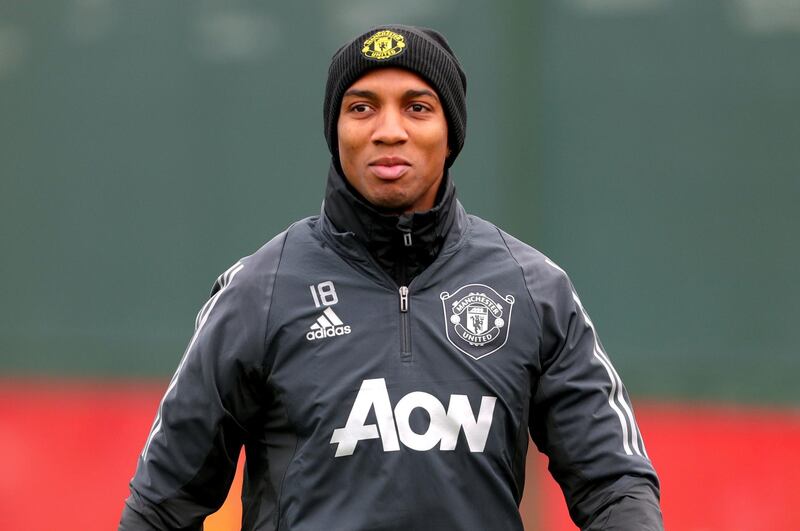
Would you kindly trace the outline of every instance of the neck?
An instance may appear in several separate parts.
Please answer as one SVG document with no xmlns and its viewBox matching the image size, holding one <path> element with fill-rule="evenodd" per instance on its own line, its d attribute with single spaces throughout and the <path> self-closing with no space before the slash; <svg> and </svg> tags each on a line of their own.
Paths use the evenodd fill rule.
<svg viewBox="0 0 800 531">
<path fill-rule="evenodd" d="M 446 235 L 452 225 L 455 212 L 455 189 L 446 170 L 441 182 L 432 209 L 422 212 L 391 213 L 382 210 L 368 202 L 346 182 L 345 178 L 336 170 L 335 166 L 331 166 L 328 177 L 324 209 L 326 215 L 339 231 L 352 233 L 368 250 L 382 268 L 400 285 L 407 284 L 437 257 Z"/>
</svg>

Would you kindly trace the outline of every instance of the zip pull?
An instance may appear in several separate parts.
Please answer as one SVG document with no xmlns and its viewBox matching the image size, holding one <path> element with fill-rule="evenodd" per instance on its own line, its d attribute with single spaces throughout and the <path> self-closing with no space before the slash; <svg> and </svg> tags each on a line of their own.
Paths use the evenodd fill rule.
<svg viewBox="0 0 800 531">
<path fill-rule="evenodd" d="M 409 291 L 406 286 L 402 286 L 399 288 L 400 300 L 400 312 L 404 313 L 408 312 L 409 304 L 409 296 L 408 298 Z"/>
<path fill-rule="evenodd" d="M 412 246 L 412 236 L 410 232 L 408 232 L 403 234 L 403 238 L 404 246 L 408 247 Z"/>
</svg>

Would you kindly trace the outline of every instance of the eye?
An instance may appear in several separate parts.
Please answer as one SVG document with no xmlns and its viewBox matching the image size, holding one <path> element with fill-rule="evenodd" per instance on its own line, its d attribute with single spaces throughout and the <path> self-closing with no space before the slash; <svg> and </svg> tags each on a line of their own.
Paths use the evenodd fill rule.
<svg viewBox="0 0 800 531">
<path fill-rule="evenodd" d="M 414 113 L 419 113 L 424 112 L 428 109 L 427 108 L 426 106 L 420 103 L 414 103 L 409 106 L 409 110 Z"/>
<path fill-rule="evenodd" d="M 350 107 L 351 112 L 353 112 L 357 114 L 362 114 L 367 112 L 371 109 L 370 108 L 367 104 L 361 103 L 357 103 L 359 104 L 355 104 Z"/>
</svg>

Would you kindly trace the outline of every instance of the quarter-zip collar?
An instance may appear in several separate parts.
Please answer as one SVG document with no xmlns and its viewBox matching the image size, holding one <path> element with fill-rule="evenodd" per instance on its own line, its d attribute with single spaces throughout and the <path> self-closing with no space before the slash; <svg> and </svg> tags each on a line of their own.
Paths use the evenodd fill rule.
<svg viewBox="0 0 800 531">
<path fill-rule="evenodd" d="M 338 231 L 351 233 L 369 252 L 381 267 L 400 285 L 406 285 L 432 262 L 439 253 L 455 218 L 457 204 L 454 186 L 447 170 L 441 182 L 434 207 L 428 211 L 397 215 L 384 213 L 368 202 L 350 186 L 332 163 L 329 171 L 323 211 Z"/>
</svg>

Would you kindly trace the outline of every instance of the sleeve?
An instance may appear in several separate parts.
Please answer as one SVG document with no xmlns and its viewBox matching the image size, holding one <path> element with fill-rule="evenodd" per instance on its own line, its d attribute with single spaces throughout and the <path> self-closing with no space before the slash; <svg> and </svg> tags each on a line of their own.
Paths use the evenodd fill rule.
<svg viewBox="0 0 800 531">
<path fill-rule="evenodd" d="M 126 501 L 119 527 L 121 531 L 161 529 L 200 530 L 205 517 L 219 508 L 225 500 L 234 475 L 239 453 L 253 419 L 257 417 L 263 394 L 266 320 L 268 294 L 247 270 L 248 264 L 245 258 L 220 276 L 212 290 L 212 294 L 197 316 L 194 333 L 159 406 L 153 425 L 138 461 L 137 470 L 130 484 L 130 495 Z"/>
<path fill-rule="evenodd" d="M 541 323 L 540 373 L 533 383 L 529 423 L 530 433 L 538 448 L 549 457 L 549 470 L 562 488 L 572 519 L 582 530 L 661 531 L 663 526 L 659 503 L 659 480 L 647 454 L 626 389 L 597 337 L 594 326 L 564 271 L 546 259 L 545 266 L 534 287 L 534 301 Z"/>
</svg>

